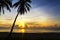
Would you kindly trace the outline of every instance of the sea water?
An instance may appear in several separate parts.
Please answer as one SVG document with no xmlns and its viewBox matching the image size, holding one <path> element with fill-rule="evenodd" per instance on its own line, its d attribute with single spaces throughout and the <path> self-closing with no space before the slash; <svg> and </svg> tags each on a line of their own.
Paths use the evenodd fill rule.
<svg viewBox="0 0 60 40">
<path fill-rule="evenodd" d="M 46 29 L 14 29 L 13 32 L 18 33 L 39 33 L 50 32 L 60 32 L 60 30 L 56 30 Z M 0 29 L 0 32 L 10 32 L 10 29 Z"/>
</svg>

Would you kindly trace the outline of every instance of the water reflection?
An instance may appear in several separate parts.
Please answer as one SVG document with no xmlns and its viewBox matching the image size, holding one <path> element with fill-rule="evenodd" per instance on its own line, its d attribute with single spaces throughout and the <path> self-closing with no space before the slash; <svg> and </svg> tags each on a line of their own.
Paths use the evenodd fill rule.
<svg viewBox="0 0 60 40">
<path fill-rule="evenodd" d="M 25 33 L 25 29 L 22 29 L 18 30 L 18 32 L 23 33 Z"/>
<path fill-rule="evenodd" d="M 30 29 L 32 28 L 28 29 L 22 28 L 24 29 L 14 29 L 13 32 L 20 33 L 39 33 L 50 32 L 60 32 L 60 30 L 51 30 L 47 29 L 49 30 L 45 29 Z M 0 29 L 0 32 L 10 32 L 10 30 L 8 29 Z"/>
<path fill-rule="evenodd" d="M 50 32 L 60 32 L 60 30 L 58 31 L 53 30 L 41 29 L 17 29 L 19 30 L 14 30 L 14 32 L 21 33 L 39 33 Z"/>
</svg>

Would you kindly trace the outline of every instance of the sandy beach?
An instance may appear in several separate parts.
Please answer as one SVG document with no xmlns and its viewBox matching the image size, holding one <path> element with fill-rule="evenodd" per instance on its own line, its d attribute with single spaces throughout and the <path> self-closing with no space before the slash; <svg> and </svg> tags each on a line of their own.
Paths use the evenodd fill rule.
<svg viewBox="0 0 60 40">
<path fill-rule="evenodd" d="M 20 33 L 12 33 L 11 38 L 10 36 L 9 40 L 59 40 L 60 38 L 60 33 L 22 33 L 24 34 Z M 7 32 L 0 32 L 0 40 L 5 40 L 5 39 L 9 33 Z M 7 40 L 7 39 L 6 38 L 6 40 Z"/>
</svg>

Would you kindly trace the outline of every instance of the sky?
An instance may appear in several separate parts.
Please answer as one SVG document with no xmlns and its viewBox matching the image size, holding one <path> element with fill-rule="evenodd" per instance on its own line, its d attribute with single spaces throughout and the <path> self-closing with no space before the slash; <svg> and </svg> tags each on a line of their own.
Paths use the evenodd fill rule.
<svg viewBox="0 0 60 40">
<path fill-rule="evenodd" d="M 23 15 L 19 15 L 17 19 L 16 24 L 20 25 L 24 23 L 32 23 L 33 26 L 34 23 L 39 24 L 43 26 L 48 26 L 57 24 L 60 25 L 60 0 L 32 0 L 31 6 L 33 7 L 31 8 L 30 12 L 28 12 Z M 14 19 L 17 13 L 16 9 L 17 10 L 18 9 L 12 8 L 11 7 L 11 12 L 10 12 L 5 9 L 5 14 L 3 15 L 2 13 L 0 16 L 0 25 L 5 24 L 4 26 L 9 24 L 10 25 L 11 24 L 12 25 Z M 19 0 L 13 0 L 13 2 L 12 0 L 13 4 Z"/>
</svg>

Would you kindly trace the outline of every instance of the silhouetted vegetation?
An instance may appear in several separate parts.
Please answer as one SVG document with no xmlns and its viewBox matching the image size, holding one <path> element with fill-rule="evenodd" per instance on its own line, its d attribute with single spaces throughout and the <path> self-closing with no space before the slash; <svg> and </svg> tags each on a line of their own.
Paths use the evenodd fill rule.
<svg viewBox="0 0 60 40">
<path fill-rule="evenodd" d="M 4 8 L 10 11 L 11 12 L 10 6 L 11 7 L 12 7 L 12 3 L 11 0 L 0 0 L 0 15 L 2 11 L 4 15 Z"/>
<path fill-rule="evenodd" d="M 20 15 L 25 14 L 25 11 L 27 14 L 27 11 L 30 11 L 31 5 L 30 7 L 31 0 L 20 0 L 14 4 L 13 7 L 17 8 L 17 14 L 14 20 L 11 30 L 8 36 L 8 39 L 10 37 L 12 32 L 15 25 L 15 23 L 19 14 L 22 14 Z"/>
</svg>

